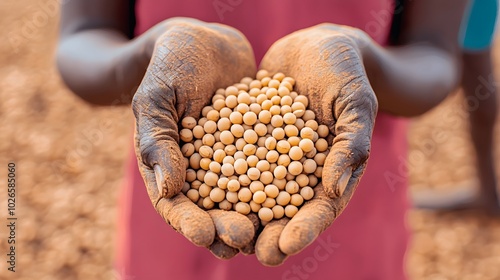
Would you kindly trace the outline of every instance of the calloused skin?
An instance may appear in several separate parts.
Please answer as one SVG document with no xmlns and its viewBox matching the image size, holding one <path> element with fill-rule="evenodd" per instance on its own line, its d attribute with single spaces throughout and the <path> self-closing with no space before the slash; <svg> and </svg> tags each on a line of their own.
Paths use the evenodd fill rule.
<svg viewBox="0 0 500 280">
<path fill-rule="evenodd" d="M 136 121 L 136 152 L 141 171 L 153 205 L 164 220 L 196 245 L 207 247 L 218 257 L 229 258 L 240 252 L 253 253 L 254 249 L 260 261 L 267 265 L 279 265 L 290 255 L 298 253 L 328 227 L 347 205 L 366 166 L 377 108 L 396 115 L 407 116 L 418 115 L 436 106 L 460 81 L 460 61 L 456 44 L 458 31 L 466 0 L 430 0 L 412 1 L 406 9 L 407 16 L 401 46 L 393 48 L 382 48 L 360 30 L 331 24 L 317 26 L 294 33 L 278 41 L 264 57 L 261 66 L 272 72 L 281 71 L 297 79 L 297 90 L 310 94 L 310 103 L 320 123 L 328 124 L 334 138 L 333 147 L 325 165 L 326 172 L 313 200 L 307 203 L 290 222 L 286 219 L 268 224 L 259 236 L 255 236 L 256 228 L 253 216 L 245 217 L 234 212 L 204 211 L 200 209 L 180 192 L 184 178 L 185 166 L 178 144 L 178 121 L 185 116 L 199 117 L 202 106 L 208 104 L 215 88 L 228 86 L 246 76 L 253 76 L 256 71 L 252 52 L 245 38 L 232 28 L 189 19 L 176 19 L 164 21 L 131 41 L 125 36 L 128 26 L 124 21 L 128 6 L 122 1 L 75 0 L 64 4 L 63 11 L 61 41 L 58 52 L 58 65 L 64 81 L 77 95 L 94 104 L 107 105 L 132 103 Z M 227 225 L 236 220 L 238 225 L 238 232 L 228 230 Z M 308 238 L 289 239 L 295 232 L 303 232 Z M 293 36 L 301 36 L 303 45 L 294 44 Z M 448 11 L 451 20 L 443 21 L 442 10 Z M 298 64 L 305 65 L 304 69 L 298 68 Z M 235 41 L 240 48 L 233 48 Z"/>
</svg>

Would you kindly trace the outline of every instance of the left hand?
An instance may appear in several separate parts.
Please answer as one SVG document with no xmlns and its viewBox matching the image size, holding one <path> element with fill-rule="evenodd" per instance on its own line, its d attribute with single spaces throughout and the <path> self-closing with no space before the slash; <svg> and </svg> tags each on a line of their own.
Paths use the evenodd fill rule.
<svg viewBox="0 0 500 280">
<path fill-rule="evenodd" d="M 233 84 L 246 76 L 255 75 L 255 63 L 252 48 L 244 36 L 233 28 L 220 24 L 209 23 L 187 18 L 172 18 L 159 24 L 151 30 L 152 34 L 159 33 L 154 41 L 151 60 L 144 77 L 133 99 L 132 106 L 136 120 L 136 141 L 135 146 L 139 169 L 144 180 L 149 197 L 158 214 L 170 225 L 195 245 L 208 248 L 213 254 L 220 258 L 231 258 L 241 250 L 246 253 L 247 245 L 254 239 L 255 227 L 252 218 L 233 211 L 213 210 L 206 211 L 200 208 L 181 192 L 185 180 L 186 162 L 179 146 L 179 121 L 187 116 L 198 118 L 204 106 L 209 103 L 216 89 Z"/>
<path fill-rule="evenodd" d="M 309 108 L 315 112 L 318 123 L 327 125 L 333 137 L 332 147 L 323 168 L 322 181 L 315 189 L 315 197 L 306 203 L 292 219 L 282 219 L 268 223 L 256 241 L 255 250 L 257 257 L 261 263 L 272 266 L 279 265 L 290 255 L 296 254 L 312 243 L 344 210 L 352 196 L 365 169 L 369 155 L 371 138 L 378 104 L 365 72 L 360 51 L 361 47 L 372 42 L 367 35 L 361 31 L 353 28 L 330 24 L 323 24 L 293 33 L 277 41 L 269 50 L 262 61 L 261 67 L 271 73 L 282 72 L 288 76 L 294 77 L 296 81 L 295 91 L 309 97 Z"/>
</svg>

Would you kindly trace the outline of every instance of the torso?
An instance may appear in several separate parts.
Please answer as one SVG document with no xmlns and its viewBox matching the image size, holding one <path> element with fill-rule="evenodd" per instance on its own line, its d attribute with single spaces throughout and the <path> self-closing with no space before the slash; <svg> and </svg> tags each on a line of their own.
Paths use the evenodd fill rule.
<svg viewBox="0 0 500 280">
<path fill-rule="evenodd" d="M 136 34 L 140 34 L 162 20 L 173 17 L 191 17 L 210 22 L 217 22 L 232 26 L 243 32 L 253 46 L 258 62 L 272 43 L 291 32 L 321 23 L 327 22 L 352 26 L 366 31 L 380 44 L 386 44 L 390 27 L 393 4 L 392 0 L 373 0 L 369 1 L 351 0 L 315 0 L 311 1 L 299 0 L 241 0 L 179 1 L 137 0 L 136 12 L 137 18 Z"/>
<path fill-rule="evenodd" d="M 281 267 L 271 268 L 262 266 L 254 256 L 239 256 L 229 261 L 221 261 L 212 256 L 206 249 L 196 247 L 165 224 L 152 207 L 148 197 L 134 157 L 129 161 L 127 179 L 122 195 L 118 233 L 117 268 L 118 272 L 136 279 L 253 279 L 404 279 L 404 257 L 409 236 L 405 223 L 405 217 L 408 204 L 406 197 L 406 170 L 404 160 L 406 156 L 406 122 L 379 112 L 372 142 L 372 150 L 367 169 L 353 198 L 343 214 L 321 235 L 319 239 L 298 255 L 291 257 Z M 273 42 L 291 32 L 323 22 L 328 22 L 353 26 L 364 30 L 380 44 L 386 43 L 390 27 L 393 6 L 390 0 L 363 1 L 359 0 L 316 0 L 312 1 L 290 0 L 242 0 L 178 1 L 138 0 L 136 10 L 138 26 L 135 33 L 140 34 L 155 24 L 165 19 L 176 16 L 192 17 L 206 21 L 231 25 L 244 33 L 252 44 L 258 62 Z"/>
</svg>

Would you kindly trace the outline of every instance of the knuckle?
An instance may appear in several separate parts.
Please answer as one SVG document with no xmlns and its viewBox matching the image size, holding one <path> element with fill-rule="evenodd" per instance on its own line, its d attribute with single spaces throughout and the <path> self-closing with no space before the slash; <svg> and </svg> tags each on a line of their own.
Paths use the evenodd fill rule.
<svg viewBox="0 0 500 280">
<path fill-rule="evenodd" d="M 140 117 L 139 116 L 139 114 L 142 108 L 143 102 L 142 103 L 143 97 L 143 96 L 142 92 L 138 91 L 133 96 L 131 104 L 132 110 L 136 118 Z"/>
<path fill-rule="evenodd" d="M 153 158 L 153 154 L 154 156 L 156 150 L 156 146 L 154 140 L 149 135 L 141 134 L 139 140 L 139 148 L 140 154 L 144 164 L 149 167 L 152 168 L 155 163 Z"/>
<path fill-rule="evenodd" d="M 356 159 L 357 157 L 357 162 L 361 164 L 367 161 L 369 157 L 370 153 L 370 142 L 368 137 L 361 137 L 361 139 L 359 139 L 359 143 L 358 143 L 353 147 L 353 151 L 355 151 Z"/>
<path fill-rule="evenodd" d="M 374 93 L 372 91 L 372 93 L 367 99 L 368 106 L 371 110 L 372 115 L 374 118 L 378 110 L 378 101 Z"/>
<path fill-rule="evenodd" d="M 370 153 L 371 145 L 371 133 L 365 129 L 358 131 L 345 132 L 340 134 L 335 137 L 333 145 L 348 159 L 352 164 L 356 165 L 360 165 L 367 161 L 369 157 Z"/>
</svg>

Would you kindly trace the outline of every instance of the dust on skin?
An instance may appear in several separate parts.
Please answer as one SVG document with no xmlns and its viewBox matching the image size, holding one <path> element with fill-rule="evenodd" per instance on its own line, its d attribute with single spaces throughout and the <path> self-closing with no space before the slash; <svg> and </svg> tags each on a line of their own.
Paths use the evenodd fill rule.
<svg viewBox="0 0 500 280">
<path fill-rule="evenodd" d="M 209 103 L 214 92 L 218 89 L 235 83 L 248 76 L 254 76 L 256 71 L 255 61 L 250 44 L 240 32 L 228 26 L 206 23 L 192 19 L 176 18 L 167 21 L 159 30 L 162 34 L 155 44 L 152 59 L 144 78 L 135 95 L 132 105 L 136 120 L 136 153 L 141 173 L 145 181 L 149 196 L 158 213 L 175 229 L 196 245 L 209 248 L 218 257 L 226 258 L 234 255 L 234 248 L 244 247 L 254 239 L 254 225 L 249 219 L 239 213 L 211 211 L 206 212 L 193 203 L 180 192 L 185 180 L 186 162 L 179 148 L 178 122 L 184 117 L 191 116 L 198 120 L 203 107 Z"/>
</svg>

